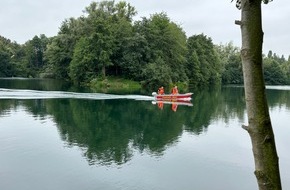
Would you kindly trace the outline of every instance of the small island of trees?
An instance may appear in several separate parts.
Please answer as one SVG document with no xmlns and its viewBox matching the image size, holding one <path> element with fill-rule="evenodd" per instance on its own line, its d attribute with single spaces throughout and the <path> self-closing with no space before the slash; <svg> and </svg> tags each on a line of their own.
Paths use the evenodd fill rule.
<svg viewBox="0 0 290 190">
<path fill-rule="evenodd" d="M 102 1 L 100 2 L 93 2 L 85 8 L 84 15 L 77 18 L 70 18 L 63 21 L 56 36 L 47 38 L 44 34 L 36 36 L 22 45 L 0 36 L 0 77 L 35 77 L 60 79 L 72 82 L 79 85 L 94 85 L 98 81 L 103 81 L 109 78 L 116 78 L 134 81 L 146 88 L 155 89 L 160 85 L 167 86 L 174 84 L 200 86 L 218 84 L 243 84 L 242 64 L 240 56 L 240 49 L 230 42 L 226 44 L 214 44 L 211 38 L 202 33 L 187 37 L 182 27 L 172 21 L 165 12 L 152 14 L 149 18 L 144 17 L 140 20 L 132 20 L 137 13 L 134 7 L 124 1 L 116 3 L 112 1 Z M 286 60 L 282 54 L 282 57 L 270 51 L 263 58 L 265 83 L 271 85 L 283 85 L 290 84 L 290 57 Z"/>
</svg>

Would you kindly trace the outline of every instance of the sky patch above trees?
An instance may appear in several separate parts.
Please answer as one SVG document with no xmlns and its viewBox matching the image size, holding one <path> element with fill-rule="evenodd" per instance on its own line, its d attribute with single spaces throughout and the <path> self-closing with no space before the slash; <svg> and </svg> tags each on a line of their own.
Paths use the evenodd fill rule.
<svg viewBox="0 0 290 190">
<path fill-rule="evenodd" d="M 235 8 L 235 3 L 230 3 L 230 0 L 222 1 L 209 1 L 199 0 L 195 1 L 185 0 L 177 1 L 173 0 L 163 1 L 147 0 L 149 1 L 127 0 L 131 5 L 135 7 L 138 12 L 135 20 L 140 20 L 140 17 L 147 17 L 155 13 L 166 12 L 171 20 L 181 25 L 188 37 L 192 35 L 203 33 L 211 37 L 215 44 L 233 42 L 235 46 L 240 46 L 241 42 L 240 28 L 233 23 L 240 18 L 240 11 Z M 27 0 L 17 1 L 13 0 L 1 2 L 0 13 L 1 18 L 0 25 L 0 35 L 22 44 L 31 39 L 36 35 L 44 34 L 49 37 L 56 36 L 62 22 L 71 17 L 77 17 L 83 14 L 83 10 L 91 3 L 91 0 L 64 0 L 60 1 L 56 0 L 47 1 L 31 0 Z M 287 0 L 278 0 L 272 2 L 267 5 L 262 5 L 263 9 L 263 29 L 265 34 L 264 39 L 264 45 L 263 52 L 266 54 L 270 50 L 286 57 L 290 54 L 290 47 L 288 44 L 290 41 L 289 29 L 287 24 L 290 17 L 290 5 Z"/>
</svg>

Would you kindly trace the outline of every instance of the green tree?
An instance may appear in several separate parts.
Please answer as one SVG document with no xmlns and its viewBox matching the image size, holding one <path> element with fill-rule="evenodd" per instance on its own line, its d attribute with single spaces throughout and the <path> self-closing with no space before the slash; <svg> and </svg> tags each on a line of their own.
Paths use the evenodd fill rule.
<svg viewBox="0 0 290 190">
<path fill-rule="evenodd" d="M 124 57 L 128 57 L 128 53 L 127 48 L 130 48 L 131 41 L 134 40 L 134 35 L 133 28 L 132 19 L 136 14 L 135 8 L 130 5 L 122 1 L 115 5 L 116 9 L 116 14 L 115 12 L 112 21 L 114 22 L 111 24 L 113 28 L 112 31 L 113 32 L 115 48 L 112 54 L 111 58 L 113 65 L 108 68 L 108 72 L 112 75 L 127 77 L 128 76 L 125 75 L 129 73 L 124 73 Z"/>
<path fill-rule="evenodd" d="M 102 76 L 105 77 L 106 75 L 106 67 L 112 65 L 110 57 L 114 48 L 112 29 L 113 29 L 111 24 L 114 11 L 115 12 L 114 1 L 103 1 L 98 3 L 94 2 L 87 7 L 85 11 L 88 15 L 85 21 L 87 25 L 88 31 L 88 39 L 91 39 L 90 43 L 92 47 L 91 51 L 96 55 L 93 61 L 96 65 L 96 67 L 101 68 Z"/>
<path fill-rule="evenodd" d="M 82 19 L 77 19 L 71 18 L 64 21 L 61 26 L 58 35 L 54 37 L 51 41 L 47 46 L 47 50 L 45 52 L 44 57 L 47 63 L 46 70 L 47 68 L 47 73 L 55 78 L 69 80 L 69 65 L 72 59 L 75 46 L 75 45 L 77 41 L 80 37 L 80 33 L 82 33 L 84 29 L 83 30 Z"/>
<path fill-rule="evenodd" d="M 273 52 L 270 50 L 268 53 L 267 57 L 270 58 L 274 57 L 273 56 Z"/>
<path fill-rule="evenodd" d="M 200 62 L 196 51 L 191 51 L 190 47 L 188 47 L 189 52 L 188 50 L 187 61 L 187 68 L 186 70 L 188 78 L 189 76 L 190 82 L 192 85 L 197 86 L 201 84 L 201 80 L 203 76 L 202 76 L 200 64 L 201 64 Z M 189 43 L 188 44 L 189 46 Z"/>
<path fill-rule="evenodd" d="M 48 38 L 43 34 L 39 36 L 41 37 L 35 36 L 34 36 L 32 40 L 27 41 L 23 47 L 25 52 L 25 64 L 28 72 L 28 76 L 36 77 L 44 66 L 44 60 L 43 56 L 45 51 L 46 51 L 46 47 L 48 43 Z"/>
<path fill-rule="evenodd" d="M 198 85 L 216 84 L 220 83 L 221 79 L 221 62 L 219 57 L 212 42 L 211 38 L 210 38 L 203 34 L 198 34 L 200 35 L 194 35 L 188 38 L 187 42 L 188 52 L 187 61 L 188 75 L 192 77 L 199 77 L 197 78 L 190 78 L 191 81 L 198 81 Z"/>
<path fill-rule="evenodd" d="M 264 76 L 265 82 L 266 84 L 277 85 L 284 85 L 288 82 L 287 81 L 286 71 L 283 71 L 282 64 L 280 64 L 272 58 L 264 58 Z"/>
<path fill-rule="evenodd" d="M 79 40 L 75 47 L 73 57 L 71 62 L 69 66 L 69 75 L 72 81 L 77 84 L 84 83 L 84 82 L 88 83 L 92 78 L 96 76 L 96 72 L 93 66 L 94 66 L 95 56 L 92 50 L 92 44 L 91 44 L 89 39 L 84 37 Z"/>
<path fill-rule="evenodd" d="M 243 83 L 242 64 L 240 54 L 240 50 L 239 48 L 234 46 L 232 42 L 230 42 L 229 44 L 216 46 L 216 49 L 220 57 L 222 68 L 222 83 L 225 84 L 241 84 Z"/>
<path fill-rule="evenodd" d="M 91 71 L 95 71 L 94 77 L 101 75 L 104 79 L 106 76 L 106 70 L 112 66 L 115 70 L 117 74 L 121 63 L 119 55 L 122 55 L 123 50 L 122 47 L 126 42 L 127 38 L 131 36 L 132 26 L 131 24 L 132 18 L 136 13 L 134 7 L 122 1 L 116 4 L 114 1 L 103 1 L 98 3 L 94 2 L 90 4 L 90 6 L 86 7 L 85 12 L 88 16 L 83 18 L 84 22 L 84 28 L 86 28 L 86 32 L 81 36 L 85 36 L 87 41 L 87 45 L 89 45 L 89 51 L 83 52 L 90 55 L 82 55 L 92 64 L 86 65 L 91 67 L 88 69 Z M 95 56 L 91 56 L 92 53 Z"/>
<path fill-rule="evenodd" d="M 289 61 L 284 62 L 282 66 L 282 70 L 285 72 L 286 78 L 286 82 L 289 86 L 290 82 L 290 59 L 287 60 Z"/>
<path fill-rule="evenodd" d="M 11 71 L 10 56 L 8 51 L 5 47 L 1 41 L 0 42 L 0 77 L 6 77 L 11 76 Z"/>
<path fill-rule="evenodd" d="M 238 55 L 231 55 L 228 60 L 228 63 L 225 65 L 224 70 L 222 74 L 222 83 L 225 84 L 243 84 L 243 77 L 242 68 L 241 57 Z"/>
<path fill-rule="evenodd" d="M 147 77 L 142 72 L 145 67 L 149 61 L 149 57 L 150 50 L 148 42 L 144 35 L 142 35 L 138 33 L 134 33 L 134 35 L 133 36 L 128 38 L 123 47 L 122 55 L 120 57 L 120 74 L 124 77 L 133 80 L 140 81 Z"/>
<path fill-rule="evenodd" d="M 164 61 L 161 57 L 154 62 L 155 63 L 150 63 L 146 65 L 144 69 L 142 74 L 146 76 L 144 76 L 144 81 L 142 81 L 144 87 L 148 89 L 156 89 L 160 86 L 170 87 L 169 86 L 169 85 L 171 82 L 171 76 L 170 76 L 172 72 L 170 68 Z"/>
<path fill-rule="evenodd" d="M 136 22 L 134 26 L 136 33 L 144 37 L 143 42 L 148 46 L 145 46 L 145 53 L 142 53 L 146 61 L 145 64 L 152 63 L 158 64 L 160 62 L 160 58 L 171 70 L 170 75 L 171 76 L 167 81 L 167 83 L 173 82 L 175 83 L 179 81 L 183 82 L 188 80 L 185 71 L 186 57 L 186 37 L 184 31 L 176 24 L 171 21 L 165 13 L 151 15 L 150 19 L 144 18 L 140 21 Z M 146 66 L 142 68 L 147 70 Z M 146 80 L 150 78 L 143 78 Z M 145 70 L 143 72 L 147 73 Z M 142 75 L 145 77 L 147 75 Z"/>
<path fill-rule="evenodd" d="M 15 42 L 11 42 L 10 40 L 0 36 L 0 57 L 1 55 L 0 64 L 0 76 L 4 77 L 19 76 L 26 76 L 26 69 L 24 65 L 24 58 L 25 54 L 23 48 L 23 46 L 21 46 Z"/>
</svg>

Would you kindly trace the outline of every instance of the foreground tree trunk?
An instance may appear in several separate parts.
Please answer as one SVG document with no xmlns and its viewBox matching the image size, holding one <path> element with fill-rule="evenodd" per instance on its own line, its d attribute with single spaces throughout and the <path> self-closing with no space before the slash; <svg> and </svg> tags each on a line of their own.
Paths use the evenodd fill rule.
<svg viewBox="0 0 290 190">
<path fill-rule="evenodd" d="M 247 126 L 243 126 L 249 133 L 252 143 L 252 147 L 255 163 L 255 173 L 260 190 L 282 190 L 279 169 L 279 163 L 275 143 L 274 134 L 273 132 L 266 98 L 262 64 L 262 52 L 263 34 L 262 27 L 261 4 L 261 0 L 242 0 L 242 20 L 235 23 L 241 26 L 242 40 L 242 46 L 241 53 L 243 66 L 243 70 L 246 102 L 249 125 Z"/>
</svg>

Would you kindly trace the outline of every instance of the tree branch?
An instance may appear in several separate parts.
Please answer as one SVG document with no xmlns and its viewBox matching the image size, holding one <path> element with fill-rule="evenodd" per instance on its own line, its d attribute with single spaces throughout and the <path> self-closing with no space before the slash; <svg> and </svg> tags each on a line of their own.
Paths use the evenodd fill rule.
<svg viewBox="0 0 290 190">
<path fill-rule="evenodd" d="M 242 21 L 238 20 L 235 20 L 235 24 L 238 25 L 242 25 Z"/>
<path fill-rule="evenodd" d="M 249 127 L 245 125 L 241 125 L 243 126 L 241 127 L 247 131 L 249 131 Z"/>
</svg>

